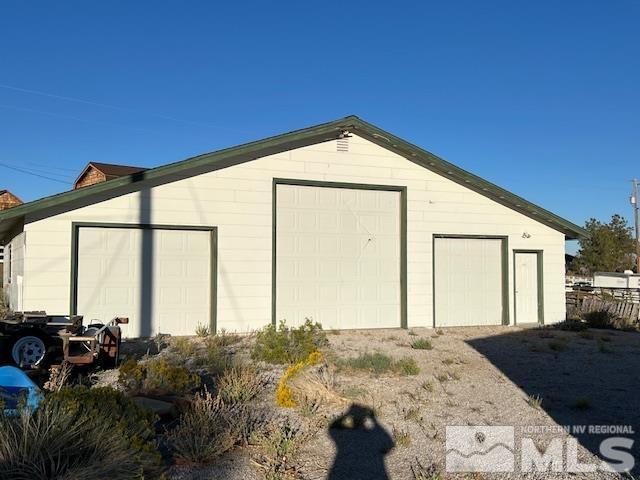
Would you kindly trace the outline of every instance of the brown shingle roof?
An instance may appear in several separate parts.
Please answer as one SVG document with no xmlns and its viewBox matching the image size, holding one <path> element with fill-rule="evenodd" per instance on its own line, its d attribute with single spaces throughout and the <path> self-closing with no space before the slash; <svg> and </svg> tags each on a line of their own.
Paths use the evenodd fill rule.
<svg viewBox="0 0 640 480">
<path fill-rule="evenodd" d="M 115 178 L 140 172 L 147 170 L 147 168 L 141 167 L 112 164 L 96 162 L 90 162 L 89 164 L 106 175 L 107 177 L 111 177 Z"/>
</svg>

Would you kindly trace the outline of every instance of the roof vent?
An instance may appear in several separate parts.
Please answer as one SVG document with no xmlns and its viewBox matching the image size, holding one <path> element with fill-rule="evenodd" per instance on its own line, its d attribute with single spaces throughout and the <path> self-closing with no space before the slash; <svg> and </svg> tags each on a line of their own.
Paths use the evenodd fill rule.
<svg viewBox="0 0 640 480">
<path fill-rule="evenodd" d="M 337 151 L 340 152 L 349 152 L 349 137 L 344 137 L 346 138 L 338 138 L 337 141 Z"/>
</svg>

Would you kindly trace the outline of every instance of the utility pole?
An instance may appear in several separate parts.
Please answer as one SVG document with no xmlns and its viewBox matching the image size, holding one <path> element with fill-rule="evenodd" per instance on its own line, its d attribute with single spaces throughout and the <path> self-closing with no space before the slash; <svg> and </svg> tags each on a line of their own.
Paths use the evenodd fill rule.
<svg viewBox="0 0 640 480">
<path fill-rule="evenodd" d="M 634 177 L 633 182 L 633 195 L 631 199 L 631 202 L 634 208 L 635 239 L 636 243 L 636 273 L 640 273 L 640 239 L 639 216 L 638 193 L 638 179 Z"/>
</svg>

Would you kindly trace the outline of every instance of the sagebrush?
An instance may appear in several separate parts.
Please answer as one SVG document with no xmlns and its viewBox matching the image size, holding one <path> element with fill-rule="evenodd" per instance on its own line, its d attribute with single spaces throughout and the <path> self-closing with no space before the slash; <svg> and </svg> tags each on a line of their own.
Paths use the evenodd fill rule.
<svg viewBox="0 0 640 480">
<path fill-rule="evenodd" d="M 207 390 L 195 395 L 191 404 L 185 413 L 181 416 L 179 424 L 172 430 L 167 433 L 166 439 L 176 458 L 184 462 L 194 464 L 205 464 L 213 461 L 241 441 L 246 432 L 249 415 L 248 409 L 242 404 L 229 405 L 218 395 L 214 395 Z"/>
<path fill-rule="evenodd" d="M 218 390 L 219 394 L 224 401 L 230 403 L 240 403 L 247 402 L 254 398 L 260 391 L 262 387 L 262 383 L 255 368 L 244 365 L 239 365 L 229 369 L 218 379 Z"/>
<path fill-rule="evenodd" d="M 327 345 L 328 341 L 325 333 L 320 324 L 307 319 L 304 324 L 298 327 L 287 327 L 283 320 L 277 328 L 273 325 L 269 325 L 257 333 L 255 343 L 250 356 L 255 360 L 259 360 L 274 364 L 293 364 L 303 361 L 312 353 Z"/>
<path fill-rule="evenodd" d="M 166 394 L 183 394 L 191 392 L 200 385 L 200 379 L 198 375 L 192 373 L 186 368 L 179 366 L 172 366 L 164 359 L 156 359 L 145 362 L 137 362 L 134 360 L 128 360 L 121 365 L 119 369 L 119 383 L 125 387 L 128 391 L 136 392 Z"/>
</svg>

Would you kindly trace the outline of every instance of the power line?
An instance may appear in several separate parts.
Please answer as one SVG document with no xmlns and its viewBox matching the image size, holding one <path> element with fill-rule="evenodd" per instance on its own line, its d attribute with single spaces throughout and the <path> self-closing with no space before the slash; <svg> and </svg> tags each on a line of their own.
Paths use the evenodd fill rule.
<svg viewBox="0 0 640 480">
<path fill-rule="evenodd" d="M 16 167 L 0 162 L 0 167 L 2 167 L 16 171 L 25 174 L 60 183 L 71 186 L 72 182 L 65 181 L 40 174 L 36 173 L 20 168 Z"/>
<path fill-rule="evenodd" d="M 84 119 L 79 117 L 52 112 L 9 105 L 4 104 L 0 104 L 0 108 L 3 108 L 32 113 L 36 113 L 55 117 L 73 120 L 86 123 L 92 123 L 121 128 L 127 128 L 139 131 L 161 134 L 166 133 L 145 128 L 126 126 L 128 125 L 110 123 L 101 121 Z"/>
<path fill-rule="evenodd" d="M 64 96 L 36 90 L 27 89 L 10 85 L 0 84 L 0 88 L 36 95 L 72 102 L 104 108 L 126 112 L 135 113 L 152 116 L 163 119 L 190 125 L 199 126 L 243 133 L 237 130 L 207 123 L 181 119 L 173 116 L 129 108 L 92 101 L 74 97 Z"/>
<path fill-rule="evenodd" d="M 80 170 L 81 169 L 68 169 L 56 167 L 51 167 L 50 165 L 42 167 L 37 167 L 29 166 L 33 163 L 27 161 L 21 162 L 19 166 L 14 162 L 3 161 L 3 163 L 8 166 L 22 168 L 22 169 L 37 173 L 61 177 L 65 179 L 75 179 Z M 35 164 L 38 165 L 43 165 L 41 164 Z M 27 166 L 24 166 L 25 163 Z"/>
<path fill-rule="evenodd" d="M 31 165 L 35 167 L 43 167 L 47 169 L 52 168 L 59 171 L 73 172 L 77 174 L 80 170 L 77 168 L 70 168 L 57 166 L 53 166 L 48 164 L 46 164 L 25 160 L 21 162 L 23 163 Z M 70 174 L 69 174 L 69 176 L 74 176 Z"/>
</svg>

